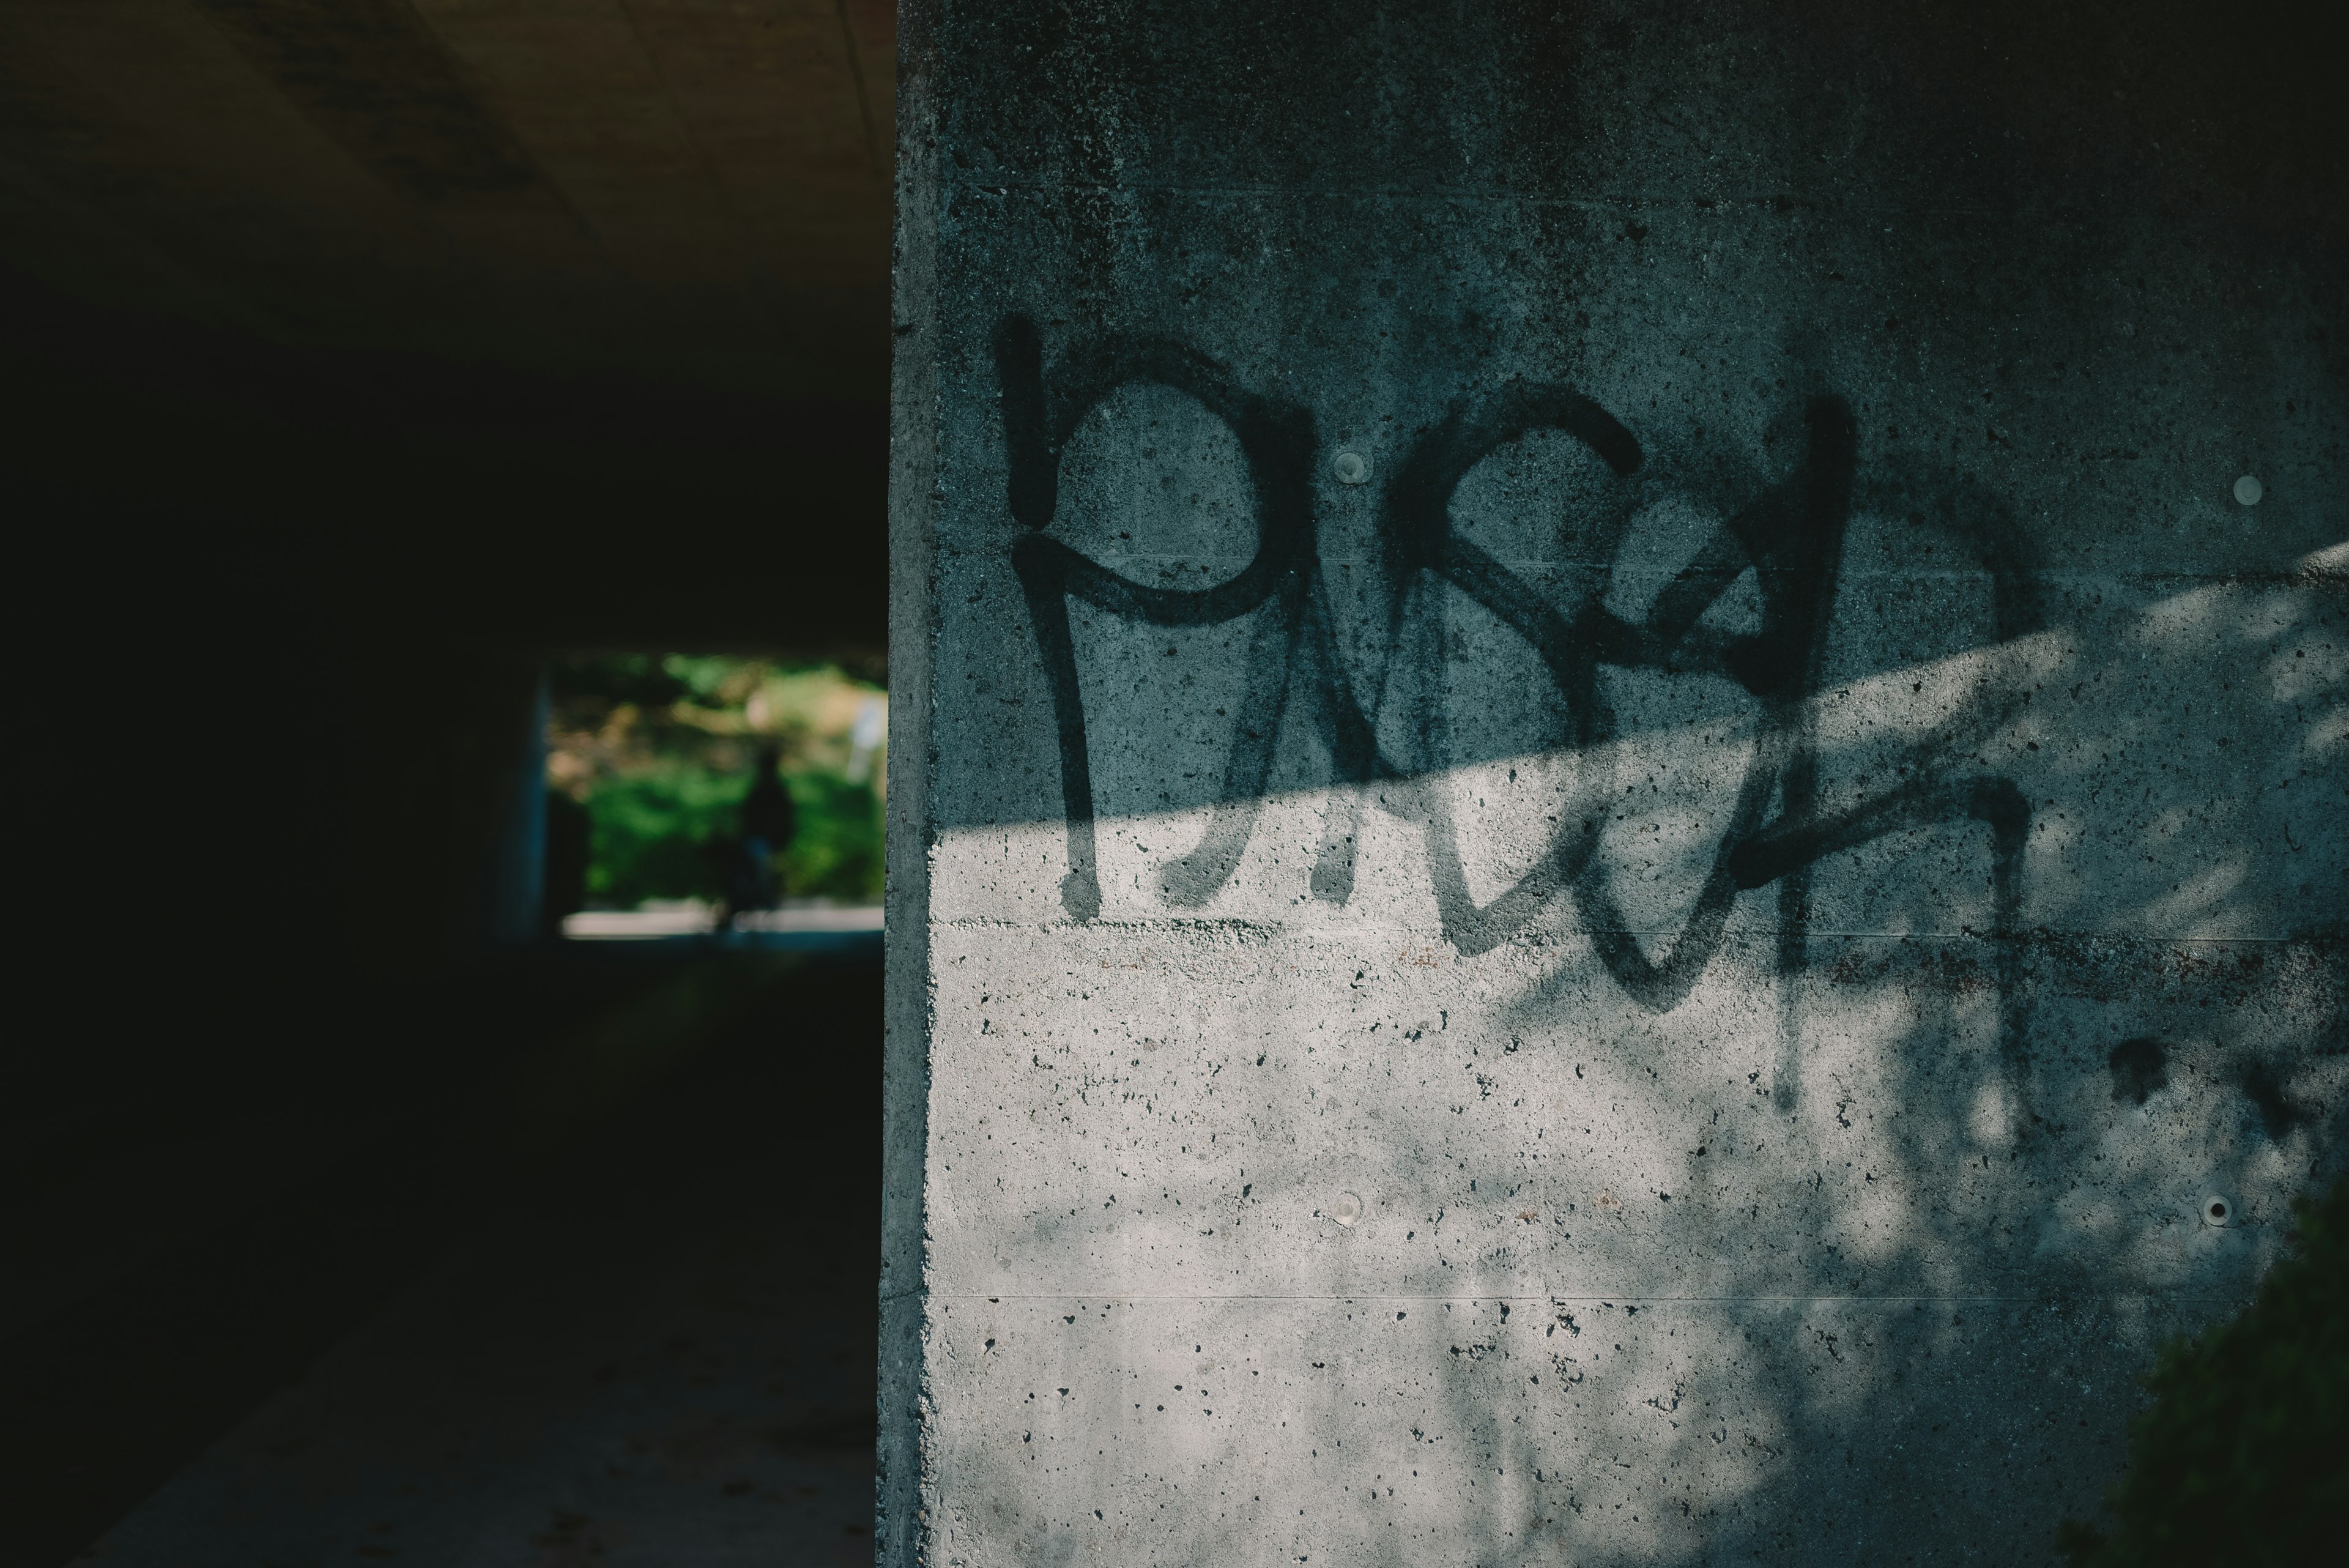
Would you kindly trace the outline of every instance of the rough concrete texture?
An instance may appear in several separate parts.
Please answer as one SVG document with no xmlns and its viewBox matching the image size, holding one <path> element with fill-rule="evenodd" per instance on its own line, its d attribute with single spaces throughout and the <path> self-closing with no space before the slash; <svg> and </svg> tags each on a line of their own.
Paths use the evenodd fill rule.
<svg viewBox="0 0 2349 1568">
<path fill-rule="evenodd" d="M 1936 57 L 1782 9 L 925 4 L 904 17 L 897 312 L 889 1115 L 881 1549 L 886 1563 L 2016 1562 L 2051 1558 L 2055 1521 L 2097 1506 L 2155 1344 L 2242 1301 L 2287 1228 L 2289 1198 L 2336 1168 L 2344 1091 L 2349 680 L 2342 347 L 2325 325 L 2332 252 L 2257 211 L 2164 182 L 2159 121 L 2002 118 L 2001 98 L 1920 74 Z"/>
</svg>

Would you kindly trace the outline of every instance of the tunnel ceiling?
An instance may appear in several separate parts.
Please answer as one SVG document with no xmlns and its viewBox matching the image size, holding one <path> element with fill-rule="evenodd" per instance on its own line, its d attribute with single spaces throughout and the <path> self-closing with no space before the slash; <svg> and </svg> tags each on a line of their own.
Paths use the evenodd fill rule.
<svg viewBox="0 0 2349 1568">
<path fill-rule="evenodd" d="M 114 311 L 306 349 L 385 351 L 546 371 L 616 371 L 771 397 L 858 401 L 885 398 L 895 43 L 888 0 L 0 0 L 0 263 L 34 287 Z"/>
</svg>

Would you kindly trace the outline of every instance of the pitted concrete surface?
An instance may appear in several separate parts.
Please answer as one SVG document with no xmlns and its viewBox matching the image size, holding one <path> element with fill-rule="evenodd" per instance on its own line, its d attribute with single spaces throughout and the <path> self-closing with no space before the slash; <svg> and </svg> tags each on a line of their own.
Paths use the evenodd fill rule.
<svg viewBox="0 0 2349 1568">
<path fill-rule="evenodd" d="M 893 657 L 890 1159 L 884 1294 L 883 1560 L 891 1563 L 2036 1562 L 2110 1484 L 2154 1345 L 2245 1298 L 2305 1186 L 2338 1164 L 2349 866 L 2349 524 L 2342 515 L 2342 367 L 2320 298 L 2329 252 L 2216 201 L 2180 210 L 2148 152 L 2039 149 L 1982 100 L 1933 91 L 1851 36 L 1755 12 L 1710 16 L 1017 5 L 909 12 L 903 64 Z"/>
</svg>

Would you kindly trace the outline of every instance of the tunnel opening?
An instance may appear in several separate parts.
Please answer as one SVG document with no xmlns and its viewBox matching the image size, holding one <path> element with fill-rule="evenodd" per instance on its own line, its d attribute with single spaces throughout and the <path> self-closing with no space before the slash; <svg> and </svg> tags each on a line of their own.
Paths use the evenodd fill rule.
<svg viewBox="0 0 2349 1568">
<path fill-rule="evenodd" d="M 417 654 L 357 649 L 340 667 L 403 670 L 411 723 L 395 742 L 370 722 L 316 779 L 336 853 L 310 868 L 332 885 L 269 910 L 259 955 L 203 950 L 205 984 L 245 1002 L 252 1033 L 199 1067 L 159 1056 L 109 1108 L 85 1088 L 86 1116 L 16 1142 L 26 1177 L 0 1216 L 17 1245 L 0 1353 L 8 1561 L 66 1563 L 100 1538 L 104 1561 L 179 1563 L 191 1544 L 255 1552 L 337 1539 L 432 1562 L 533 1508 L 529 1541 L 554 1553 L 722 1530 L 751 1546 L 814 1561 L 869 1540 L 880 1184 L 880 810 L 886 780 L 885 667 L 856 652 L 543 652 L 469 644 Z M 347 910 L 339 959 L 306 949 L 303 921 Z M 787 826 L 754 822 L 760 776 L 789 803 Z M 485 1458 L 470 1446 L 491 1431 L 527 1433 Z"/>
<path fill-rule="evenodd" d="M 714 936 L 736 945 L 788 950 L 830 945 L 879 930 L 883 863 L 882 815 L 886 785 L 886 672 L 868 659 L 849 670 L 835 660 L 671 652 L 573 654 L 549 661 L 547 681 L 544 930 L 573 941 Z"/>
<path fill-rule="evenodd" d="M 17 884 L 48 901 L 31 962 L 50 1005 L 12 1043 L 0 1118 L 0 1561 L 63 1565 L 103 1542 L 107 1562 L 302 1558 L 333 1537 L 427 1561 L 463 1554 L 427 1543 L 530 1498 L 523 1542 L 590 1542 L 633 1509 L 639 1539 L 747 1511 L 761 1531 L 869 1528 L 872 1308 L 879 1168 L 879 934 L 834 805 L 877 811 L 885 734 L 860 787 L 845 780 L 864 697 L 882 691 L 884 411 L 859 389 L 710 388 L 649 372 L 581 373 L 311 348 L 170 325 L 0 272 L 0 311 L 11 331 L 5 462 L 27 530 L 26 577 L 82 618 L 86 655 L 36 629 L 26 728 L 53 743 L 23 780 Z M 564 914 L 644 915 L 643 897 L 709 900 L 708 888 L 670 886 L 549 901 L 552 725 L 584 664 L 678 656 L 820 686 L 841 709 L 780 772 L 811 832 L 771 909 L 749 911 L 733 932 L 615 939 L 562 933 Z M 519 1421 L 552 1435 L 456 1501 L 451 1476 L 407 1469 L 398 1493 L 323 1506 L 213 1487 L 225 1467 L 288 1483 L 329 1450 L 361 1467 Z M 662 1417 L 603 1428 L 613 1455 L 744 1421 L 767 1447 L 716 1475 L 697 1438 L 587 1503 L 553 1455 L 582 1398 Z M 649 516 L 687 518 L 707 573 L 632 571 Z M 711 757 L 697 833 L 730 835 L 747 770 Z M 497 1396 L 503 1371 L 561 1345 L 602 1345 L 594 1366 L 542 1365 L 533 1395 Z M 762 1229 L 753 1194 L 820 1193 L 804 1226 Z M 783 1313 L 692 1305 L 771 1300 L 776 1277 L 813 1283 Z M 723 1366 L 661 1348 L 677 1339 L 734 1346 Z M 697 701 L 747 717 L 750 693 Z M 400 1338 L 421 1313 L 438 1339 Z"/>
</svg>

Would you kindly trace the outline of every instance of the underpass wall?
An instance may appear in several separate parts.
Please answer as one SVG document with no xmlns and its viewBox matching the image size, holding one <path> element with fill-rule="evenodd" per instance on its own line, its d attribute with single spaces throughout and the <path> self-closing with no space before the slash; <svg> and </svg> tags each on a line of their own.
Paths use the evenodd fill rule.
<svg viewBox="0 0 2349 1568">
<path fill-rule="evenodd" d="M 2339 1169 L 2349 862 L 2349 527 L 2341 513 L 2343 373 L 2327 242 L 2184 178 L 2105 119 L 2049 151 L 2005 99 L 1938 91 L 1881 39 L 1769 13 L 1012 5 L 909 18 L 902 90 L 893 670 L 904 670 L 891 846 L 890 1108 L 881 1552 L 885 1563 L 2037 1561 L 2111 1482 L 2154 1345 L 2242 1302 L 2288 1229 L 2290 1198 Z"/>
</svg>

